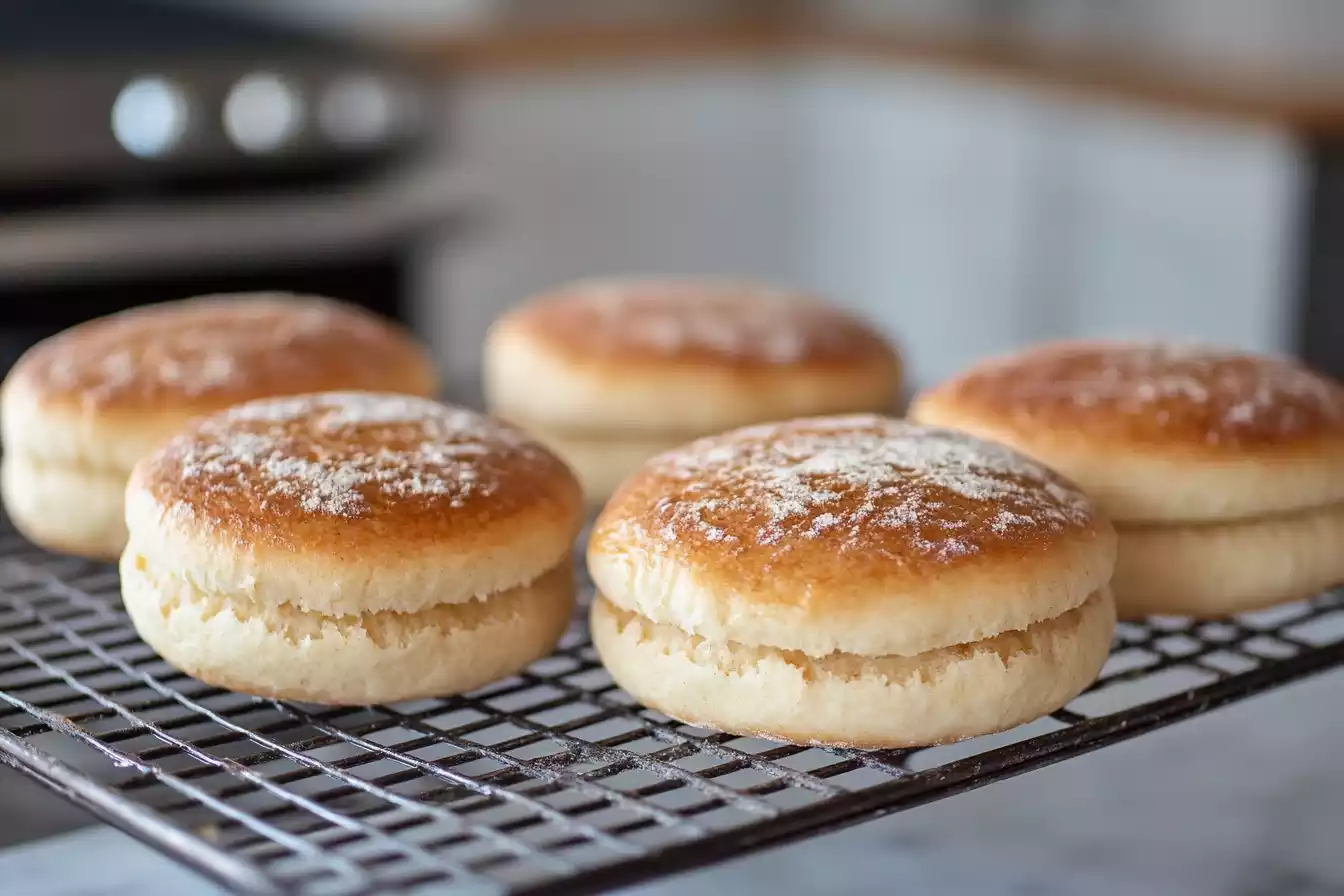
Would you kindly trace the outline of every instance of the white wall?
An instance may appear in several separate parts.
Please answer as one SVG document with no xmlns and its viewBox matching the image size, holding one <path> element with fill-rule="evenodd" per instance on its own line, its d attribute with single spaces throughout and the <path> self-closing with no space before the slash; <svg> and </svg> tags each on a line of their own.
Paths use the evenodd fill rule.
<svg viewBox="0 0 1344 896">
<path fill-rule="evenodd" d="M 478 366 L 480 340 L 494 315 L 536 291 L 575 277 L 627 273 L 702 273 L 776 278 L 789 275 L 788 259 L 794 240 L 798 143 L 787 82 L 770 66 L 697 68 L 641 65 L 626 71 L 522 73 L 470 77 L 454 85 L 446 113 L 454 135 L 450 158 L 482 183 L 485 216 L 477 230 L 449 241 L 447 251 L 432 254 L 423 282 L 432 330 L 451 374 L 470 378 Z"/>
<path fill-rule="evenodd" d="M 1057 142 L 1067 150 L 1054 182 L 1058 195 L 1059 243 L 1050 248 L 1069 272 L 1062 282 L 1069 299 L 1070 329 L 1080 335 L 1151 334 L 1229 344 L 1260 351 L 1291 351 L 1296 239 L 1303 212 L 1304 163 L 1290 137 L 1271 128 L 1113 107 L 1094 107 L 1073 103 L 1065 109 Z"/>
<path fill-rule="evenodd" d="M 943 377 L 987 354 L 1001 351 L 1040 335 L 1040 325 L 1029 295 L 1028 244 L 1036 232 L 1034 162 L 1040 151 L 1039 104 L 1031 94 L 1011 87 L 957 78 L 934 70 L 835 62 L 811 65 L 802 76 L 802 201 L 799 251 L 805 284 L 864 313 L 901 343 L 916 382 Z"/>
<path fill-rule="evenodd" d="M 422 275 L 423 316 L 452 377 L 471 380 L 478 368 L 480 342 L 492 318 L 533 292 L 575 277 L 624 273 L 721 274 L 758 277 L 808 287 L 866 315 L 903 346 L 914 387 L 936 381 L 985 356 L 1041 339 L 1078 335 L 1167 335 L 1266 350 L 1288 350 L 1295 226 L 1302 214 L 1302 159 L 1289 136 L 1265 127 L 1175 115 L 1016 86 L 934 67 L 814 59 L 743 66 L 637 65 L 619 69 L 478 75 L 455 82 L 443 114 L 454 136 L 447 158 L 483 186 L 486 216 L 478 229 L 431 246 Z"/>
</svg>

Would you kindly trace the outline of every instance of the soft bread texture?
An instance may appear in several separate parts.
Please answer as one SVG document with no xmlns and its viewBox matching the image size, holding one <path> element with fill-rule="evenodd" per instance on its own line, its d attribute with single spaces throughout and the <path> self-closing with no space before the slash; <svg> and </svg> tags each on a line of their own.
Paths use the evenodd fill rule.
<svg viewBox="0 0 1344 896">
<path fill-rule="evenodd" d="M 984 364 L 915 398 L 909 416 L 919 422 L 956 428 L 1015 447 L 1079 482 L 1116 524 L 1228 521 L 1292 512 L 1344 502 L 1344 386 L 1292 362 L 1208 348 L 1116 342 L 1071 342 L 1050 344 Z"/>
<path fill-rule="evenodd" d="M 815 414 L 888 410 L 895 404 L 900 381 L 900 363 L 894 350 L 879 335 L 851 316 L 806 297 L 745 283 L 725 281 L 636 279 L 573 284 L 529 301 L 493 324 L 485 345 L 484 384 L 489 405 L 502 416 L 572 437 L 670 436 L 683 439 L 753 422 Z"/>
<path fill-rule="evenodd" d="M 204 419 L 137 463 L 127 490 L 128 545 L 122 557 L 123 595 L 138 631 L 166 659 L 205 681 L 250 693 L 332 704 L 356 704 L 455 693 L 512 672 L 553 648 L 573 607 L 572 543 L 584 516 L 578 483 L 565 465 L 515 428 L 472 412 L 409 396 L 362 393 L 325 393 L 254 401 Z"/>
<path fill-rule="evenodd" d="M 1325 508 L 1261 520 L 1220 524 L 1121 527 L 1119 556 L 1113 587 L 1122 619 L 1164 614 L 1214 618 L 1308 597 L 1344 582 L 1344 503 Z"/>
<path fill-rule="evenodd" d="M 841 653 L 815 659 L 799 652 L 708 641 L 670 625 L 660 625 L 618 608 L 599 595 L 590 612 L 594 644 L 615 681 L 643 703 L 687 723 L 737 734 L 793 742 L 873 748 L 913 747 L 949 742 L 1012 728 L 1061 707 L 1093 682 L 1107 658 L 1116 613 L 1109 593 L 1103 590 L 1063 615 L 978 642 L 942 648 L 913 657 L 863 657 Z"/>
<path fill-rule="evenodd" d="M 619 487 L 622 482 L 637 471 L 649 457 L 671 450 L 684 443 L 685 439 L 665 436 L 640 439 L 636 436 L 603 438 L 562 435 L 521 421 L 513 421 L 566 462 L 575 473 L 591 505 L 598 506 Z"/>
<path fill-rule="evenodd" d="M 588 548 L 589 570 L 599 589 L 614 606 L 714 642 L 792 650 L 818 658 L 839 651 L 868 656 L 915 656 L 940 648 L 977 641 L 1059 616 L 1079 606 L 1110 581 L 1115 561 L 1115 535 L 1110 525 L 1071 482 L 1008 449 L 960 434 L 871 415 L 855 415 L 762 425 L 703 439 L 652 460 L 617 492 L 596 521 Z"/>
<path fill-rule="evenodd" d="M 335 615 L 380 611 L 416 612 L 437 604 L 464 602 L 529 583 L 568 555 L 582 522 L 583 506 L 578 484 L 564 463 L 515 428 L 469 411 L 414 397 L 357 393 L 328 393 L 253 401 L 201 421 L 137 463 L 127 490 L 128 553 L 141 554 L 153 567 L 183 566 L 205 592 L 247 594 L 252 601 Z"/>
<path fill-rule="evenodd" d="M 302 611 L 287 605 L 265 605 L 199 589 L 191 567 L 160 571 L 128 552 L 120 563 L 125 607 L 142 638 L 171 664 L 207 684 L 261 696 L 331 705 L 363 705 L 452 694 L 470 690 L 506 675 L 549 653 L 563 633 L 572 614 L 574 586 L 572 564 L 567 560 L 533 582 L 477 601 L 438 605 L 412 614 L 389 611 L 337 616 Z"/>
<path fill-rule="evenodd" d="M 5 455 L 0 462 L 0 485 L 3 489 L 8 516 L 20 533 L 33 542 L 61 552 L 108 561 L 115 560 L 126 539 L 123 505 L 125 476 L 66 465 L 43 463 L 25 455 Z"/>
<path fill-rule="evenodd" d="M 357 308 L 320 298 L 269 293 L 201 298 L 144 307 L 81 324 L 36 345 L 19 360 L 0 389 L 0 429 L 7 457 L 43 467 L 49 482 L 30 486 L 26 495 L 5 487 L 6 506 L 29 520 L 24 530 L 44 545 L 64 550 L 87 544 L 77 552 L 99 557 L 115 556 L 123 545 L 120 522 L 97 525 L 79 518 L 61 498 L 60 472 L 66 472 L 66 494 L 91 477 L 108 476 L 123 485 L 134 463 L 196 417 L 257 397 L 330 389 L 362 389 L 428 395 L 437 390 L 436 372 L 426 352 L 399 328 Z M 6 480 L 22 489 L 18 475 L 13 472 Z M 43 496 L 51 496 L 52 504 L 36 503 Z"/>
</svg>

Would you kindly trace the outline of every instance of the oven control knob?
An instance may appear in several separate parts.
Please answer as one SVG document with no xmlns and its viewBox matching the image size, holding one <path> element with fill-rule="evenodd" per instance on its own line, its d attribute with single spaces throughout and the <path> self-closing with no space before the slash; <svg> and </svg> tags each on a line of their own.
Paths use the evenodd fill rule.
<svg viewBox="0 0 1344 896">
<path fill-rule="evenodd" d="M 116 141 L 130 154 L 140 158 L 151 159 L 166 155 L 179 145 L 186 132 L 190 115 L 189 103 L 184 92 L 168 80 L 161 77 L 141 77 L 128 82 L 115 99 L 111 111 L 111 128 Z"/>
<path fill-rule="evenodd" d="M 334 143 L 351 148 L 367 148 L 387 141 L 398 128 L 400 115 L 398 94 L 386 80 L 375 75 L 355 74 L 335 80 L 325 92 L 320 105 L 318 116 L 323 131 Z"/>
<path fill-rule="evenodd" d="M 283 78 L 269 73 L 254 73 L 244 77 L 235 84 L 225 100 L 223 111 L 223 127 L 230 140 L 243 152 L 251 154 L 267 154 L 281 150 L 293 141 L 303 128 L 305 111 L 303 98 L 297 89 Z"/>
</svg>

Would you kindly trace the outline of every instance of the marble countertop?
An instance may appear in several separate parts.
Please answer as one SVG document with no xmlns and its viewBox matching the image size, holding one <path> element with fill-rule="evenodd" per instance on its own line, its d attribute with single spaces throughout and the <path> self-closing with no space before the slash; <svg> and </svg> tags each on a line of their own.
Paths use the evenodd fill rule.
<svg viewBox="0 0 1344 896">
<path fill-rule="evenodd" d="M 1338 759 L 1344 752 L 1344 670 L 1337 670 L 1149 735 L 976 791 L 835 834 L 629 891 L 634 896 L 685 896 L 708 892 L 799 894 L 829 891 L 848 894 L 939 891 L 1042 896 L 1178 893 L 1188 896 L 1318 896 L 1344 894 L 1344 767 Z M 220 891 L 115 830 L 93 828 L 0 853 L 0 877 L 9 892 L 43 896 L 203 896 Z"/>
</svg>

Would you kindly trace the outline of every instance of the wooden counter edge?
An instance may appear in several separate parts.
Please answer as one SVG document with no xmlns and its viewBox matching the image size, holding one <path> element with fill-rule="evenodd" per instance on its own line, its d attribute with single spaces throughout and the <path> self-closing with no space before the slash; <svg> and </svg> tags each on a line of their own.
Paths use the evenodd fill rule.
<svg viewBox="0 0 1344 896">
<path fill-rule="evenodd" d="M 797 36 L 781 26 L 765 22 L 742 22 L 633 26 L 537 27 L 502 28 L 397 39 L 393 46 L 414 61 L 440 70 L 464 72 L 585 67 L 599 64 L 639 62 L 663 59 L 690 60 L 707 57 L 745 57 L 786 51 L 797 44 Z"/>
<path fill-rule="evenodd" d="M 1311 137 L 1344 135 L 1344 84 L 1336 95 L 1305 95 L 1246 78 L 1232 82 L 1209 73 L 1178 72 L 1110 59 L 1016 47 L 1004 41 L 930 38 L 883 31 L 864 31 L 757 21 L 619 26 L 502 28 L 396 39 L 395 48 L 415 62 L 445 72 L 518 71 L 713 59 L 755 59 L 820 52 L 895 64 L 929 64 L 1012 82 L 1164 107 L 1178 111 L 1280 126 Z"/>
</svg>

